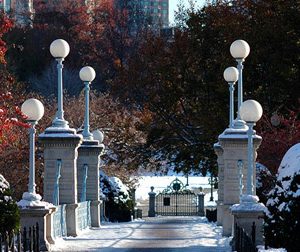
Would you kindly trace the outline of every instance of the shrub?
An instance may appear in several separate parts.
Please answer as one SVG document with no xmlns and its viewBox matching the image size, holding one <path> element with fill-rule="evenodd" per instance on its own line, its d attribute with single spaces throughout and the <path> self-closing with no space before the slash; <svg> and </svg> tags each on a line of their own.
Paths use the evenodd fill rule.
<svg viewBox="0 0 300 252">
<path fill-rule="evenodd" d="M 20 216 L 18 207 L 16 203 L 12 198 L 10 189 L 9 184 L 1 174 L 0 175 L 0 233 L 3 233 L 7 231 L 9 232 L 18 230 L 20 225 Z"/>
<path fill-rule="evenodd" d="M 100 183 L 101 193 L 100 191 L 101 198 L 105 200 L 105 210 L 106 216 L 110 221 L 115 222 L 121 222 L 130 221 L 133 208 L 133 201 L 129 192 L 129 190 L 118 177 L 111 177 L 107 176 L 104 172 L 100 172 Z"/>
<path fill-rule="evenodd" d="M 274 188 L 276 180 L 276 177 L 270 172 L 268 168 L 263 165 L 259 163 L 256 163 L 256 193 L 260 200 L 263 204 L 266 204 L 267 201 L 269 196 L 270 191 Z"/>
<path fill-rule="evenodd" d="M 300 211 L 300 144 L 297 144 L 288 150 L 283 159 L 278 170 L 277 179 L 275 188 L 271 191 L 266 205 L 268 209 L 266 217 L 265 235 L 267 244 L 273 247 L 284 247 L 290 252 L 300 251 L 299 235 L 300 231 L 300 218 L 299 220 Z"/>
</svg>

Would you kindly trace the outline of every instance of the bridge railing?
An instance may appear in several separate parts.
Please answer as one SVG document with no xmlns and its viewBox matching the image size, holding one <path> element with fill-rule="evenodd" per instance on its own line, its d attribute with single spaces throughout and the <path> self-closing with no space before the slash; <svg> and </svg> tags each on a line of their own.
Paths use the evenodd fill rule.
<svg viewBox="0 0 300 252">
<path fill-rule="evenodd" d="M 20 252 L 27 251 L 32 252 L 36 252 L 40 251 L 39 236 L 39 226 L 37 222 L 36 225 L 33 226 L 26 229 L 26 227 L 23 228 L 23 231 L 19 230 L 18 232 L 6 232 L 2 234 L 0 232 L 0 252 L 6 252 L 10 251 L 13 252 L 17 251 Z"/>
<path fill-rule="evenodd" d="M 253 222 L 251 230 L 251 234 L 249 236 L 247 233 L 243 228 L 237 225 L 237 223 L 235 224 L 234 235 L 234 250 L 238 252 L 257 252 L 258 250 L 256 247 L 255 242 L 256 236 L 255 238 L 256 231 L 256 227 L 255 222 Z"/>
</svg>

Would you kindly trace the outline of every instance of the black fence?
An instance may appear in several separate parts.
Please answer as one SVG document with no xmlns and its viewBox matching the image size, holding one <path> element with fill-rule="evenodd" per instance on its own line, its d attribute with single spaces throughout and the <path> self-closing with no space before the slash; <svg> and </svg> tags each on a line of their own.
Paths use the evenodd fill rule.
<svg viewBox="0 0 300 252">
<path fill-rule="evenodd" d="M 28 252 L 26 251 L 33 252 L 38 252 L 40 251 L 39 240 L 39 226 L 37 222 L 36 225 L 28 228 L 27 230 L 25 226 L 22 232 L 20 229 L 20 231 L 16 233 L 12 232 L 9 233 L 7 232 L 3 234 L 0 233 L 0 252 Z"/>
<path fill-rule="evenodd" d="M 257 252 L 258 250 L 256 247 L 255 243 L 256 237 L 255 238 L 256 232 L 256 228 L 255 223 L 254 221 L 251 229 L 251 233 L 250 236 L 248 235 L 244 229 L 235 224 L 234 237 L 234 250 L 238 252 Z"/>
</svg>

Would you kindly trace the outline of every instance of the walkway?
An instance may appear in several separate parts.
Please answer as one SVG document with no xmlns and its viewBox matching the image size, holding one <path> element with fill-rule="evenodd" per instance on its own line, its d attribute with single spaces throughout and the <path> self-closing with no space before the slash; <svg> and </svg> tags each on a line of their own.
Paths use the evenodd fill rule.
<svg viewBox="0 0 300 252">
<path fill-rule="evenodd" d="M 202 217 L 159 217 L 157 218 L 148 218 L 144 221 L 140 221 L 128 223 L 110 223 L 104 224 L 101 228 L 84 231 L 81 235 L 75 238 L 66 238 L 57 245 L 55 251 L 90 251 L 113 252 L 190 252 L 227 252 L 231 251 L 229 244 L 229 239 L 221 236 L 222 229 L 213 224 L 207 223 L 206 219 Z"/>
</svg>

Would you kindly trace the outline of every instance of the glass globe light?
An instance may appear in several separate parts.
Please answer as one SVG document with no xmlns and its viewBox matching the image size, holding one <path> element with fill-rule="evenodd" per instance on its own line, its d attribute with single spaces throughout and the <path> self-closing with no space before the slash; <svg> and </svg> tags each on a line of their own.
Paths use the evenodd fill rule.
<svg viewBox="0 0 300 252">
<path fill-rule="evenodd" d="M 30 121 L 37 121 L 41 119 L 43 117 L 44 113 L 44 107 L 42 103 L 38 100 L 33 98 L 31 99 L 29 99 L 24 102 L 21 107 L 21 111 L 28 117 L 27 120 Z"/>
<path fill-rule="evenodd" d="M 242 120 L 249 122 L 255 123 L 261 118 L 263 111 L 262 106 L 257 101 L 253 100 L 248 100 L 244 102 L 243 102 L 240 108 L 239 112 Z"/>
<path fill-rule="evenodd" d="M 233 67 L 230 67 L 226 68 L 223 74 L 224 79 L 228 82 L 233 82 L 233 83 L 237 81 L 239 76 L 239 73 L 237 68 Z"/>
<path fill-rule="evenodd" d="M 84 67 L 80 70 L 79 75 L 81 80 L 85 82 L 91 82 L 95 79 L 96 75 L 95 71 L 92 67 L 88 66 Z"/>
<path fill-rule="evenodd" d="M 97 130 L 99 129 L 95 130 L 92 132 L 94 140 L 98 140 L 100 145 L 102 143 L 104 138 L 104 134 L 99 130 Z"/>
<path fill-rule="evenodd" d="M 244 59 L 248 56 L 250 52 L 250 48 L 248 43 L 246 41 L 242 40 L 237 40 L 233 42 L 230 47 L 230 52 L 233 58 L 234 57 L 236 59 Z"/>
<path fill-rule="evenodd" d="M 57 39 L 53 41 L 50 46 L 50 52 L 54 58 L 66 58 L 70 51 L 70 49 L 69 45 L 66 41 L 62 39 Z"/>
</svg>

